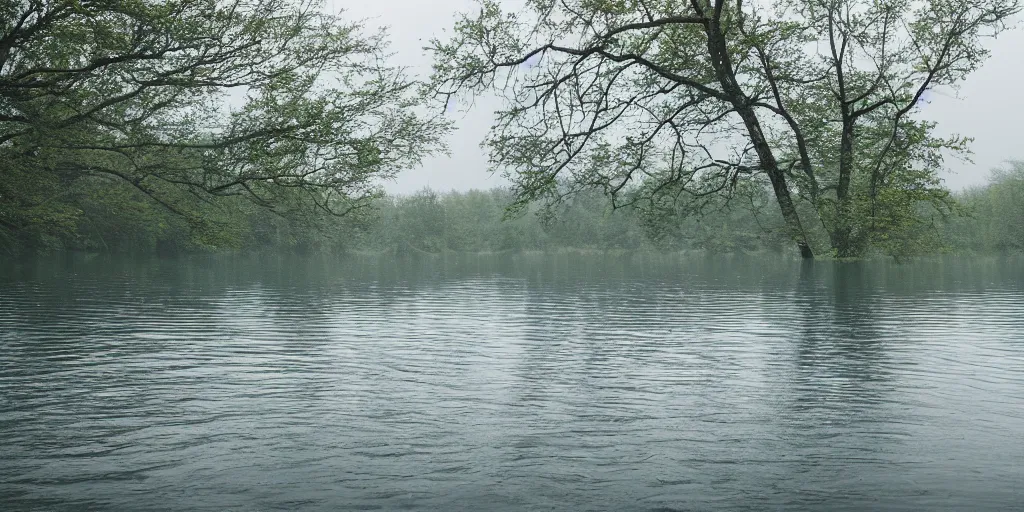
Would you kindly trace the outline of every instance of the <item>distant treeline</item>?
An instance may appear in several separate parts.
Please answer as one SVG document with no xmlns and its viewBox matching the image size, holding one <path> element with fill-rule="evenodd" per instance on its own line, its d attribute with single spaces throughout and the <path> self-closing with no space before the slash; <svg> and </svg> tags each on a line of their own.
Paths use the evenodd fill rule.
<svg viewBox="0 0 1024 512">
<path fill-rule="evenodd" d="M 994 171 L 987 185 L 973 188 L 958 194 L 956 198 L 966 209 L 965 215 L 951 219 L 945 227 L 946 240 L 950 247 L 956 250 L 972 250 L 980 252 L 1017 252 L 1024 251 L 1024 162 L 1013 162 L 1005 168 Z"/>
<path fill-rule="evenodd" d="M 410 195 L 385 196 L 341 218 L 319 212 L 281 209 L 272 211 L 241 198 L 225 198 L 212 202 L 198 202 L 187 216 L 172 212 L 129 186 L 81 183 L 78 189 L 66 196 L 61 223 L 44 222 L 15 236 L 0 229 L 0 251 L 10 254 L 76 250 L 97 252 L 160 253 L 166 254 L 213 251 L 252 251 L 327 252 L 366 251 L 389 253 L 496 252 L 525 250 L 546 251 L 564 249 L 736 252 L 791 251 L 781 217 L 766 190 L 737 194 L 729 200 L 715 198 L 701 204 L 654 210 L 641 203 L 614 208 L 599 191 L 574 195 L 552 208 L 535 207 L 512 217 L 505 212 L 514 195 L 503 189 L 441 193 L 427 189 Z M 898 257 L 939 252 L 1003 252 L 1024 250 L 1024 162 L 994 172 L 989 184 L 953 195 L 956 206 L 949 215 L 935 214 L 903 238 L 878 252 Z M 824 231 L 816 234 L 826 246 Z"/>
</svg>

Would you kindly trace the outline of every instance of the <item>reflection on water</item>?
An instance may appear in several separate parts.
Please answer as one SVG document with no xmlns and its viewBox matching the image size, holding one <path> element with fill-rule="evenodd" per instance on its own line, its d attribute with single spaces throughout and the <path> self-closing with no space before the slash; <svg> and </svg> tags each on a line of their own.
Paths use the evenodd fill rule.
<svg viewBox="0 0 1024 512">
<path fill-rule="evenodd" d="M 1024 502 L 1024 263 L 1018 260 L 936 261 L 908 265 L 765 262 L 754 259 L 563 255 L 543 257 L 465 257 L 420 261 L 210 258 L 132 261 L 66 259 L 8 266 L 0 276 L 0 500 L 6 510 L 340 510 L 344 509 L 521 510 L 1007 510 Z"/>
</svg>

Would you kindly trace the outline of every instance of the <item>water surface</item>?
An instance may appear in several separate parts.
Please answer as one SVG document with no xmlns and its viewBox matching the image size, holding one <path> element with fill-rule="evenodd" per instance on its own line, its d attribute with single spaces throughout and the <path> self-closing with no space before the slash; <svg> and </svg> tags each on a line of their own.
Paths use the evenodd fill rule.
<svg viewBox="0 0 1024 512">
<path fill-rule="evenodd" d="M 0 273 L 0 506 L 5 510 L 168 510 L 1007 510 L 1024 505 L 1024 263 L 1015 259 L 937 260 L 899 266 L 887 263 L 805 265 L 776 259 L 559 255 L 443 258 L 423 260 L 248 258 L 129 260 L 72 257 L 6 266 Z"/>
</svg>

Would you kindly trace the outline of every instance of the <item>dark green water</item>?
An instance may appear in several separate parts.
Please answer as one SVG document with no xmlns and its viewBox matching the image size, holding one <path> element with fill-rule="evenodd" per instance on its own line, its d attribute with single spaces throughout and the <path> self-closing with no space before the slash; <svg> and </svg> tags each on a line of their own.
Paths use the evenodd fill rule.
<svg viewBox="0 0 1024 512">
<path fill-rule="evenodd" d="M 837 264 L 731 258 L 670 258 L 563 255 L 543 257 L 470 257 L 413 261 L 223 258 L 133 261 L 71 257 L 0 268 L 0 510 L 687 510 L 1020 510 L 1024 497 L 1024 260 L 941 260 L 898 266 L 889 263 Z"/>
</svg>

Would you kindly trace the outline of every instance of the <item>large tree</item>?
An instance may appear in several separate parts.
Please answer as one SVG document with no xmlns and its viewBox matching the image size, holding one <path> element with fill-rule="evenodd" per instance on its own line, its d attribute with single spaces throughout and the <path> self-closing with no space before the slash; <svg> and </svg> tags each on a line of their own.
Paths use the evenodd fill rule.
<svg viewBox="0 0 1024 512">
<path fill-rule="evenodd" d="M 809 224 L 822 222 L 836 256 L 859 256 L 876 240 L 913 229 L 921 201 L 942 207 L 948 196 L 937 177 L 944 158 L 967 149 L 963 137 L 937 138 L 933 125 L 913 116 L 924 98 L 935 87 L 954 86 L 986 58 L 981 39 L 996 35 L 1019 9 L 1019 0 L 924 0 L 780 0 L 764 6 L 740 0 L 529 0 L 516 12 L 504 12 L 496 1 L 480 0 L 480 12 L 460 17 L 450 38 L 433 41 L 435 88 L 445 100 L 498 90 L 507 102 L 486 140 L 492 163 L 513 181 L 519 204 L 541 199 L 556 201 L 583 188 L 601 188 L 618 204 L 686 199 L 692 202 L 711 195 L 732 196 L 742 180 L 765 184 L 774 195 L 787 230 L 805 259 L 813 256 L 807 233 Z M 810 206 L 812 219 L 801 218 L 801 200 Z"/>
<path fill-rule="evenodd" d="M 378 193 L 379 182 L 440 147 L 446 124 L 423 114 L 420 94 L 401 69 L 388 66 L 384 33 L 365 34 L 359 26 L 323 12 L 315 0 L 0 0 L 0 217 L 0 234 L 15 238 L 28 233 L 52 233 L 71 228 L 80 210 L 72 200 L 82 180 L 122 182 L 181 215 L 191 215 L 188 205 L 214 200 L 216 196 L 243 196 L 266 206 L 303 199 L 324 212 L 341 215 L 361 206 Z"/>
</svg>

